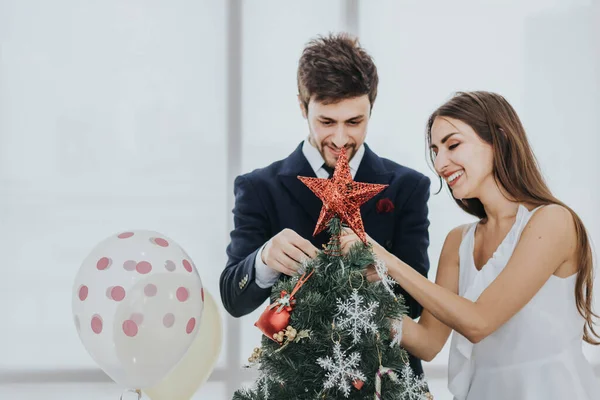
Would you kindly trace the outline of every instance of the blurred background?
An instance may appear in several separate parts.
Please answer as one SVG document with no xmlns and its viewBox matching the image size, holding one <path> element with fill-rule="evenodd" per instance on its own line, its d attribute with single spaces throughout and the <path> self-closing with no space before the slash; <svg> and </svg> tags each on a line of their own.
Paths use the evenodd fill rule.
<svg viewBox="0 0 600 400">
<path fill-rule="evenodd" d="M 428 115 L 457 90 L 487 90 L 502 93 L 519 112 L 545 176 L 556 195 L 580 213 L 595 244 L 600 243 L 599 190 L 600 106 L 600 0 L 386 1 L 305 0 L 301 2 L 266 1 L 114 0 L 92 1 L 60 0 L 0 0 L 0 399 L 117 399 L 122 390 L 97 368 L 78 339 L 71 317 L 71 289 L 79 265 L 97 242 L 116 232 L 129 229 L 156 229 L 180 243 L 195 261 L 205 286 L 218 299 L 218 279 L 226 261 L 225 250 L 232 221 L 234 177 L 289 155 L 308 132 L 297 105 L 296 68 L 304 44 L 319 34 L 346 31 L 357 35 L 378 66 L 381 81 L 366 142 L 379 154 L 431 176 L 433 193 L 440 187 L 427 163 L 424 128 Z M 255 377 L 241 367 L 260 340 L 260 331 L 252 325 L 261 311 L 237 320 L 221 311 L 225 320 L 223 353 L 214 374 L 193 399 L 229 399 L 234 390 Z M 430 199 L 432 280 L 434 275 L 444 237 L 453 226 L 473 220 L 454 205 L 445 189 Z M 452 399 L 446 388 L 447 348 L 425 368 L 435 399 Z M 585 345 L 585 353 L 600 375 L 600 349 Z"/>
</svg>

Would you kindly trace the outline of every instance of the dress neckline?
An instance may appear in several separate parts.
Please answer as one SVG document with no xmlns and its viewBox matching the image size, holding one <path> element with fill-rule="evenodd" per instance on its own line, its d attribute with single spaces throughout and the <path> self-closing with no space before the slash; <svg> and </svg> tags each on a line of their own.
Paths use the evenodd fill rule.
<svg viewBox="0 0 600 400">
<path fill-rule="evenodd" d="M 471 230 L 470 247 L 469 252 L 472 266 L 476 272 L 481 272 L 496 256 L 501 247 L 502 247 L 511 235 L 522 215 L 523 211 L 530 212 L 523 204 L 519 204 L 515 218 L 513 224 L 500 243 L 486 262 L 482 266 L 480 269 L 478 269 L 475 260 L 474 252 L 475 250 L 475 235 L 477 227 L 481 221 L 476 222 Z M 535 209 L 531 211 L 532 213 Z"/>
</svg>

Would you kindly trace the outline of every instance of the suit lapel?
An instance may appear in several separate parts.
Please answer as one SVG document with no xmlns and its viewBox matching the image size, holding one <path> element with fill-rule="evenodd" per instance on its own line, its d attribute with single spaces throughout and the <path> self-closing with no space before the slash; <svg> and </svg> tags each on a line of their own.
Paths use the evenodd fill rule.
<svg viewBox="0 0 600 400">
<path fill-rule="evenodd" d="M 298 179 L 298 176 L 316 177 L 314 172 L 302 152 L 302 142 L 293 153 L 285 159 L 279 174 L 278 178 L 285 187 L 290 193 L 293 198 L 305 209 L 312 220 L 316 223 L 321 210 L 322 204 L 321 200 L 305 185 Z"/>
<path fill-rule="evenodd" d="M 394 175 L 386 170 L 382 160 L 365 144 L 365 153 L 362 159 L 354 179 L 355 181 L 360 182 L 382 184 L 389 184 L 393 176 Z M 377 201 L 385 195 L 385 188 L 384 190 L 361 206 L 361 214 L 363 219 L 372 212 L 375 207 Z"/>
</svg>

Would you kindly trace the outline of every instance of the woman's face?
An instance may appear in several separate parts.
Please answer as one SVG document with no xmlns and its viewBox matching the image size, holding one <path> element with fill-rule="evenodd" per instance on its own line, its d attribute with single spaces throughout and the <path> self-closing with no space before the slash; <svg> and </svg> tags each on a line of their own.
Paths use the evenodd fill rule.
<svg viewBox="0 0 600 400">
<path fill-rule="evenodd" d="M 436 117 L 431 129 L 431 149 L 434 154 L 434 166 L 436 171 L 447 183 L 456 199 L 465 199 L 479 197 L 478 193 L 482 186 L 490 180 L 493 182 L 493 153 L 492 146 L 481 139 L 471 126 L 459 120 L 447 117 Z"/>
</svg>

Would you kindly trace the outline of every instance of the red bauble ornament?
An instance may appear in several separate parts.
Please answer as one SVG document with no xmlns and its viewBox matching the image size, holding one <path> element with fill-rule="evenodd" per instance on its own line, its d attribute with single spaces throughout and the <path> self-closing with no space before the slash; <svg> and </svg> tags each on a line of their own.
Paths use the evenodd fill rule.
<svg viewBox="0 0 600 400">
<path fill-rule="evenodd" d="M 291 316 L 291 312 L 295 303 L 295 298 L 287 293 L 286 291 L 282 291 L 278 300 L 272 304 L 268 305 L 255 324 L 267 337 L 277 342 L 274 338 L 273 335 L 285 329 L 289 324 Z"/>
<path fill-rule="evenodd" d="M 363 388 L 364 382 L 362 380 L 358 379 L 357 379 L 353 381 L 353 385 L 357 390 L 361 390 L 362 386 Z"/>
<path fill-rule="evenodd" d="M 285 330 L 289 323 L 291 317 L 291 313 L 284 308 L 281 312 L 277 312 L 277 308 L 271 308 L 269 305 L 261 315 L 255 325 L 257 327 L 268 337 L 275 342 L 273 335 L 283 330 Z"/>
<path fill-rule="evenodd" d="M 289 294 L 285 291 L 281 291 L 280 298 L 272 304 L 268 305 L 254 325 L 260 329 L 268 338 L 280 344 L 273 336 L 275 334 L 286 329 L 289 324 L 292 309 L 296 302 L 294 295 L 309 278 L 313 274 L 314 270 L 308 275 L 304 274 L 299 278 L 291 294 Z"/>
</svg>

